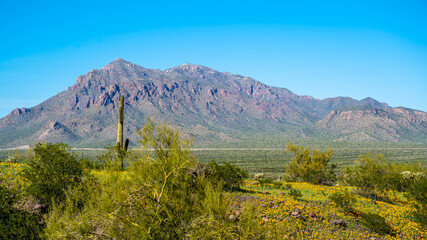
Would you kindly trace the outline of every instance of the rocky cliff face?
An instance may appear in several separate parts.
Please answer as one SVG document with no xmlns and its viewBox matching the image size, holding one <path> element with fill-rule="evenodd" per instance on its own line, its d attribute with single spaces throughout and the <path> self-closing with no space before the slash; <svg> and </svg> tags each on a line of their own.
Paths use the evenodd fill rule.
<svg viewBox="0 0 427 240">
<path fill-rule="evenodd" d="M 137 128 L 143 125 L 147 117 L 155 115 L 159 120 L 171 121 L 176 125 L 180 126 L 184 133 L 194 135 L 196 141 L 236 141 L 242 135 L 260 132 L 298 132 L 302 128 L 309 128 L 318 133 L 341 139 L 403 141 L 418 139 L 419 135 L 426 136 L 426 124 L 425 113 L 402 108 L 391 109 L 388 105 L 369 98 L 359 101 L 349 98 L 338 97 L 321 100 L 306 96 L 299 96 L 286 89 L 268 86 L 251 78 L 225 72 L 220 72 L 204 66 L 185 64 L 164 71 L 144 68 L 121 59 L 117 59 L 101 69 L 91 71 L 85 75 L 79 76 L 75 84 L 57 95 L 32 108 L 16 109 L 0 121 L 0 146 L 6 147 L 31 144 L 37 141 L 63 141 L 82 146 L 99 146 L 114 143 L 119 99 L 122 93 L 125 97 L 125 134 L 135 141 Z M 366 106 L 377 109 L 377 114 L 361 109 L 335 110 L 357 106 Z M 363 137 L 351 137 L 351 130 L 359 133 Z M 382 134 L 371 133 L 386 128 Z"/>
</svg>

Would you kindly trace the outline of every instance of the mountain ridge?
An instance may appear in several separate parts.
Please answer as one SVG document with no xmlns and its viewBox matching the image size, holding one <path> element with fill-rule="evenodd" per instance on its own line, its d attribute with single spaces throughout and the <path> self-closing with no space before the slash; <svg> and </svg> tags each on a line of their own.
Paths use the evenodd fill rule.
<svg viewBox="0 0 427 240">
<path fill-rule="evenodd" d="M 302 137 L 312 137 L 327 136 L 332 139 L 379 141 L 419 141 L 427 136 L 426 112 L 404 108 L 392 108 L 387 104 L 368 97 L 359 101 L 348 97 L 339 97 L 318 99 L 305 95 L 298 95 L 285 88 L 272 87 L 246 76 L 218 71 L 208 67 L 188 63 L 164 70 L 143 68 L 119 57 L 102 68 L 92 70 L 84 75 L 80 75 L 72 86 L 34 107 L 16 109 L 0 120 L 0 147 L 8 147 L 32 144 L 37 140 L 66 141 L 73 145 L 84 146 L 90 144 L 99 146 L 114 142 L 119 95 L 124 94 L 126 100 L 125 113 L 125 132 L 135 143 L 137 129 L 144 124 L 146 117 L 156 115 L 159 120 L 168 120 L 179 126 L 185 134 L 196 136 L 195 141 L 201 142 L 214 141 L 240 141 L 239 136 L 261 132 L 271 132 L 297 136 L 303 128 L 313 133 Z M 52 121 L 60 128 L 45 127 Z M 348 117 L 353 114 L 367 116 L 364 118 Z M 377 134 L 374 130 L 382 128 L 389 129 Z M 371 109 L 382 109 L 376 112 Z M 330 127 L 335 125 L 334 132 Z"/>
</svg>

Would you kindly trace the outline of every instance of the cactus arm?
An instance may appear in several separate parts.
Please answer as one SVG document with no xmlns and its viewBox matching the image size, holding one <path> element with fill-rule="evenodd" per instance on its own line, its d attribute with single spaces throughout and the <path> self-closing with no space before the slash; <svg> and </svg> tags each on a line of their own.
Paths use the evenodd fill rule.
<svg viewBox="0 0 427 240">
<path fill-rule="evenodd" d="M 127 151 L 129 143 L 129 139 L 127 138 L 125 142 L 124 148 L 126 152 Z"/>
</svg>

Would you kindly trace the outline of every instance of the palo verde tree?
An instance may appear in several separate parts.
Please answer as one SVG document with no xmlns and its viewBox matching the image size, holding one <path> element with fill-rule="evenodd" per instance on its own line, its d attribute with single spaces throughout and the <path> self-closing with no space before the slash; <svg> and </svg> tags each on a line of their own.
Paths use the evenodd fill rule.
<svg viewBox="0 0 427 240">
<path fill-rule="evenodd" d="M 306 148 L 303 146 L 300 147 L 291 143 L 286 146 L 287 151 L 292 152 L 294 156 L 291 160 L 286 167 L 286 173 L 288 178 L 293 181 L 302 181 L 317 184 L 330 185 L 336 181 L 336 175 L 334 171 L 336 164 L 328 165 L 333 153 L 332 149 L 328 148 L 327 152 L 323 152 L 315 149 Z"/>
</svg>

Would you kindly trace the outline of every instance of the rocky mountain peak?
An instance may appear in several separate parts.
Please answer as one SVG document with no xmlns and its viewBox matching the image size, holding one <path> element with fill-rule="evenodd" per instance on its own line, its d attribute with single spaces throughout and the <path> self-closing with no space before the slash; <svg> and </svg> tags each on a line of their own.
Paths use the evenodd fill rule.
<svg viewBox="0 0 427 240">
<path fill-rule="evenodd" d="M 355 134 L 363 131 L 375 140 L 396 141 L 409 141 L 426 138 L 427 130 L 427 113 L 400 108 L 394 109 L 371 98 L 366 98 L 360 101 L 347 97 L 328 98 L 321 100 L 306 96 L 298 96 L 287 89 L 268 86 L 251 78 L 225 72 L 220 72 L 208 67 L 187 63 L 164 71 L 144 68 L 118 57 L 101 69 L 96 69 L 78 77 L 76 83 L 70 88 L 34 107 L 16 109 L 0 121 L 0 146 L 10 147 L 31 144 L 35 141 L 63 141 L 82 146 L 91 145 L 103 146 L 108 143 L 114 143 L 117 120 L 117 104 L 121 94 L 125 96 L 126 107 L 125 112 L 128 123 L 129 138 L 136 142 L 135 129 L 144 125 L 146 117 L 155 115 L 160 120 L 172 121 L 181 127 L 184 133 L 194 134 L 198 141 L 211 142 L 227 140 L 238 141 L 241 136 L 259 133 L 282 133 L 291 135 L 309 129 L 304 135 L 328 137 L 338 139 L 343 136 L 347 139 L 363 140 L 367 135 Z M 380 128 L 389 130 L 376 134 Z"/>
<path fill-rule="evenodd" d="M 176 72 L 182 74 L 206 74 L 219 73 L 219 72 L 211 68 L 205 66 L 194 64 L 186 63 L 166 70 L 166 72 Z"/>
<path fill-rule="evenodd" d="M 106 65 L 101 69 L 94 69 L 84 75 L 78 76 L 76 83 L 73 87 L 78 87 L 85 86 L 89 85 L 89 87 L 94 85 L 96 86 L 104 84 L 108 85 L 111 84 L 115 84 L 121 82 L 127 82 L 134 81 L 156 77 L 156 76 L 163 71 L 152 69 L 148 69 L 138 65 L 132 63 L 121 58 L 118 58 Z"/>
<path fill-rule="evenodd" d="M 138 66 L 134 64 L 121 58 L 117 58 L 111 62 L 105 66 L 104 65 L 103 69 L 116 68 L 124 68 Z"/>
<path fill-rule="evenodd" d="M 367 97 L 359 101 L 362 103 L 362 104 L 375 107 L 380 108 L 390 108 L 390 106 L 389 105 L 385 103 L 381 103 L 378 101 L 370 97 Z"/>
</svg>

